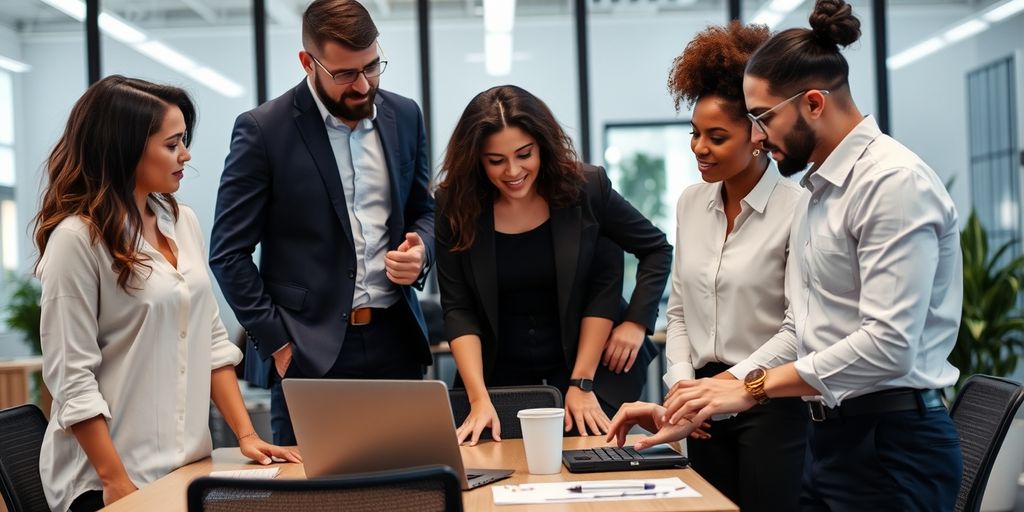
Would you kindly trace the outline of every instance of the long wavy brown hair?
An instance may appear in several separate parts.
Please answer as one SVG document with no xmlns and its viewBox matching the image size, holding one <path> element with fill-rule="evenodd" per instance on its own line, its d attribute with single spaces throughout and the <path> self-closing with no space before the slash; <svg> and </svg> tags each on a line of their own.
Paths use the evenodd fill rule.
<svg viewBox="0 0 1024 512">
<path fill-rule="evenodd" d="M 152 268 L 146 263 L 149 259 L 138 250 L 142 235 L 142 219 L 134 198 L 136 168 L 143 154 L 148 138 L 159 129 L 169 106 L 180 107 L 186 126 L 183 142 L 187 147 L 191 142 L 196 115 L 193 103 L 185 90 L 113 74 L 92 85 L 73 106 L 66 127 L 47 160 L 47 183 L 40 210 L 35 217 L 34 238 L 41 260 L 52 232 L 66 217 L 77 216 L 89 227 L 92 243 L 102 242 L 113 258 L 112 270 L 118 275 L 118 286 L 127 292 L 134 287 L 130 281 L 134 274 Z M 159 194 L 171 208 L 176 219 L 178 214 L 177 203 L 171 194 Z"/>
<path fill-rule="evenodd" d="M 494 201 L 499 193 L 487 177 L 481 161 L 484 146 L 488 137 L 508 127 L 517 127 L 534 139 L 539 150 L 541 166 L 535 184 L 539 193 L 553 209 L 574 204 L 577 200 L 584 180 L 582 168 L 572 142 L 546 104 L 528 91 L 515 86 L 505 85 L 492 88 L 480 93 L 470 101 L 456 125 L 447 147 L 442 167 L 442 178 L 437 188 L 445 192 L 444 211 L 454 239 L 452 250 L 457 252 L 467 250 L 473 245 L 477 221 L 484 206 Z"/>
</svg>

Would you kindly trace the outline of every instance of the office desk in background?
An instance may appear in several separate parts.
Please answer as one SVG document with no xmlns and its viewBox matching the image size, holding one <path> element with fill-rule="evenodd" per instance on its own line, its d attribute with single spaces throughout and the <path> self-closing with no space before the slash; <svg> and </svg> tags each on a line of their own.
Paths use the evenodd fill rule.
<svg viewBox="0 0 1024 512">
<path fill-rule="evenodd" d="M 508 479 L 463 493 L 464 508 L 467 512 L 486 511 L 517 512 L 535 511 L 548 512 L 578 511 L 639 512 L 680 511 L 737 512 L 738 508 L 691 469 L 577 474 L 569 473 L 563 468 L 559 475 L 530 475 L 527 470 L 522 440 L 506 440 L 499 443 L 486 442 L 474 447 L 461 447 L 465 466 L 473 468 L 512 468 L 516 472 Z M 661 499 L 515 506 L 494 506 L 491 485 L 587 480 L 662 478 L 676 476 L 701 494 L 700 498 Z M 213 456 L 184 467 L 132 494 L 104 510 L 112 512 L 129 511 L 169 511 L 182 512 L 186 510 L 186 489 L 192 480 L 216 470 L 229 470 L 261 467 L 246 461 L 237 448 L 222 448 L 214 451 Z M 565 437 L 564 448 L 569 449 L 604 446 L 603 437 Z M 281 472 L 278 478 L 304 478 L 302 466 L 297 464 L 280 464 Z"/>
</svg>

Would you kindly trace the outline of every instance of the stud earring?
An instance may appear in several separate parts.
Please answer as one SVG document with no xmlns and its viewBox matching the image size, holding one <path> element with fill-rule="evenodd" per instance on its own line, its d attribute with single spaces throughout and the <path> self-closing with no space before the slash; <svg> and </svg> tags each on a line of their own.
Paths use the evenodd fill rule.
<svg viewBox="0 0 1024 512">
<path fill-rule="evenodd" d="M 756 157 L 760 156 L 761 152 L 761 150 L 759 149 L 754 149 L 752 153 L 753 158 L 754 157 Z"/>
</svg>

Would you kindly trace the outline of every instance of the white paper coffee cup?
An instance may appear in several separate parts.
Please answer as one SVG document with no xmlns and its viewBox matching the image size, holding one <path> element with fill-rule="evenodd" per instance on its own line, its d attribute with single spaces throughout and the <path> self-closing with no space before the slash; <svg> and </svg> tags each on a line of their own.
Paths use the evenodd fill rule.
<svg viewBox="0 0 1024 512">
<path fill-rule="evenodd" d="M 562 443 L 564 419 L 564 409 L 558 408 L 538 408 L 520 410 L 517 415 L 520 420 L 529 473 L 534 474 L 554 474 L 560 472 L 561 465 Z"/>
</svg>

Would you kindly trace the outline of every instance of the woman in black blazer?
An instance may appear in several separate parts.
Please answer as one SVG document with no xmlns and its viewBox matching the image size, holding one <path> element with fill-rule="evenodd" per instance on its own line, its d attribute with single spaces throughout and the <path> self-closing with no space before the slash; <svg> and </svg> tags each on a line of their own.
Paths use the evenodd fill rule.
<svg viewBox="0 0 1024 512">
<path fill-rule="evenodd" d="M 636 358 L 643 366 L 655 353 L 649 343 L 643 344 L 645 334 L 653 332 L 659 303 L 670 272 L 672 249 L 663 233 L 613 190 L 603 169 L 578 162 L 572 143 L 546 105 L 524 89 L 502 85 L 480 93 L 468 104 L 449 141 L 437 195 L 438 219 L 435 223 L 438 275 L 447 336 L 471 405 L 471 413 L 457 431 L 459 440 L 475 444 L 484 428 L 490 428 L 494 438 L 500 441 L 500 424 L 485 387 L 548 383 L 563 390 L 566 406 L 565 431 L 575 425 L 581 434 L 606 432 L 609 421 L 592 389 L 597 368 L 607 345 L 606 365 L 627 370 Z M 635 290 L 619 326 L 612 330 L 621 298 L 622 248 L 639 258 Z M 613 396 L 619 386 L 604 386 L 598 378 L 597 394 Z"/>
</svg>

